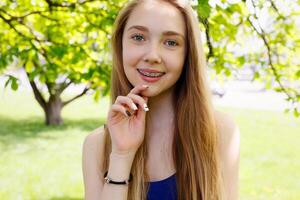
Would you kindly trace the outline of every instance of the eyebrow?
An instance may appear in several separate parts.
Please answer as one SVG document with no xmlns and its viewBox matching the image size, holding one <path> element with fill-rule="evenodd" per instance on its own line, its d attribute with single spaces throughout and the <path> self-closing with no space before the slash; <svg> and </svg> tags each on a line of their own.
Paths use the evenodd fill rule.
<svg viewBox="0 0 300 200">
<path fill-rule="evenodd" d="M 137 29 L 142 31 L 149 32 L 148 28 L 143 26 L 137 25 L 135 25 L 130 27 L 126 30 L 128 31 L 132 29 Z M 162 33 L 164 34 L 163 35 L 169 36 L 173 36 L 173 35 L 182 37 L 184 39 L 186 38 L 181 34 L 177 32 L 173 31 L 166 31 Z"/>
</svg>

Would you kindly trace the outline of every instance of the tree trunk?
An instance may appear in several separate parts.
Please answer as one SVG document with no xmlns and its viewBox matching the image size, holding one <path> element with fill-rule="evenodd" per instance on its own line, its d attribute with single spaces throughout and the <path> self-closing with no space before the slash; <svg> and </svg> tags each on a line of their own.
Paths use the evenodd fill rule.
<svg viewBox="0 0 300 200">
<path fill-rule="evenodd" d="M 46 122 L 47 125 L 59 125 L 63 124 L 63 120 L 61 116 L 61 111 L 63 107 L 63 104 L 61 100 L 60 96 L 50 96 L 49 100 L 44 110 L 45 114 Z"/>
<path fill-rule="evenodd" d="M 48 94 L 50 94 L 50 97 L 48 101 L 47 101 L 38 88 L 36 83 L 34 80 L 30 80 L 29 77 L 30 77 L 28 72 L 26 72 L 29 81 L 33 91 L 35 99 L 36 99 L 39 104 L 43 109 L 45 116 L 45 121 L 46 125 L 59 125 L 63 124 L 63 120 L 61 116 L 61 112 L 64 106 L 68 104 L 81 97 L 89 91 L 89 87 L 87 86 L 81 93 L 70 99 L 66 101 L 62 101 L 60 96 L 63 91 L 72 83 L 72 81 L 66 82 L 66 81 L 61 84 L 55 85 L 52 84 L 46 81 L 46 85 L 48 89 Z M 24 63 L 23 68 L 25 65 Z"/>
</svg>

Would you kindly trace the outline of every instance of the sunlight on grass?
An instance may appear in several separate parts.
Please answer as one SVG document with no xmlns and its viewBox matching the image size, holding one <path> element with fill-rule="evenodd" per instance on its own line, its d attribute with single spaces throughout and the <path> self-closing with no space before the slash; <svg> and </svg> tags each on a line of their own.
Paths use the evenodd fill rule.
<svg viewBox="0 0 300 200">
<path fill-rule="evenodd" d="M 240 199 L 251 200 L 253 199 L 258 200 L 272 199 L 273 200 L 295 200 L 300 199 L 300 175 L 299 171 L 300 165 L 300 141 L 296 139 L 299 137 L 300 129 L 300 119 L 296 119 L 292 115 L 284 114 L 279 112 L 263 111 L 241 110 L 226 108 L 224 111 L 232 114 L 239 125 L 241 133 L 241 151 L 240 174 Z"/>
<path fill-rule="evenodd" d="M 84 97 L 66 107 L 63 111 L 63 116 L 65 120 L 65 124 L 60 127 L 48 127 L 44 125 L 42 111 L 34 100 L 30 94 L 18 92 L 6 94 L 0 101 L 0 136 L 1 134 L 0 145 L 1 154 L 0 161 L 0 199 L 82 199 L 83 195 L 83 191 L 81 167 L 81 149 L 84 138 L 87 134 L 97 127 L 103 124 L 107 110 L 108 100 L 104 99 L 99 103 L 94 102 L 91 96 Z"/>
<path fill-rule="evenodd" d="M 96 128 L 104 123 L 109 102 L 107 98 L 103 99 L 98 103 L 94 102 L 91 96 L 84 97 L 66 107 L 63 111 L 65 125 L 58 127 L 48 127 L 44 125 L 42 111 L 29 92 L 5 92 L 0 98 L 0 199 L 28 199 L 77 200 L 83 198 L 83 186 L 81 168 L 81 150 L 84 137 Z M 278 112 L 246 110 L 227 108 L 218 108 L 231 114 L 239 125 L 241 133 L 240 191 L 240 199 L 247 200 L 263 200 L 267 199 L 278 200 L 293 200 L 300 199 L 300 177 L 299 173 L 300 163 L 300 142 L 297 138 L 300 132 L 300 119 L 296 119 L 289 115 Z"/>
</svg>

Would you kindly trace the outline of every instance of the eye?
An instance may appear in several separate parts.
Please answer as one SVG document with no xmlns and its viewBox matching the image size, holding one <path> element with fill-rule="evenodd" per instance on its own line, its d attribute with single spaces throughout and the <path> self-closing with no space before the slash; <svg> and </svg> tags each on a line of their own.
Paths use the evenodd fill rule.
<svg viewBox="0 0 300 200">
<path fill-rule="evenodd" d="M 168 46 L 178 46 L 178 42 L 177 44 L 176 40 L 169 40 L 166 42 Z"/>
<path fill-rule="evenodd" d="M 137 41 L 141 41 L 145 39 L 144 38 L 143 35 L 139 34 L 134 34 L 136 35 L 131 36 L 131 38 Z"/>
</svg>

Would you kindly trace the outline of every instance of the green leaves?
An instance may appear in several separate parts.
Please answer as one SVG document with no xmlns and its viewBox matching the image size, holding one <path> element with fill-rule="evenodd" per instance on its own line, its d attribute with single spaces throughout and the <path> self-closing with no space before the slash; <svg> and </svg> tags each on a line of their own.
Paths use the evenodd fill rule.
<svg viewBox="0 0 300 200">
<path fill-rule="evenodd" d="M 50 46 L 50 49 L 49 54 L 50 54 L 54 57 L 58 58 L 59 59 L 63 58 L 64 55 L 67 54 L 68 50 L 68 45 L 64 44 L 59 44 L 61 45 Z"/>
<path fill-rule="evenodd" d="M 201 19 L 205 19 L 209 17 L 211 11 L 211 7 L 209 5 L 208 0 L 200 0 L 198 1 L 197 10 L 198 15 Z"/>
<path fill-rule="evenodd" d="M 116 1 L 106 1 L 102 0 L 96 1 L 87 1 L 67 0 L 51 1 L 37 0 L 33 1 L 27 0 L 10 1 L 6 0 L 1 2 L 0 17 L 0 71 L 2 71 L 13 63 L 18 66 L 25 68 L 30 80 L 39 80 L 43 83 L 50 83 L 56 88 L 62 77 L 67 77 L 66 82 L 81 83 L 88 85 L 95 90 L 95 98 L 99 100 L 100 96 L 108 93 L 111 67 L 109 40 L 113 24 L 120 8 L 128 0 Z M 194 8 L 197 13 L 203 29 L 204 38 L 209 39 L 210 49 L 206 46 L 206 54 L 211 53 L 208 63 L 218 76 L 233 76 L 235 71 L 251 66 L 253 70 L 253 78 L 265 83 L 266 88 L 274 89 L 274 80 L 282 80 L 287 90 L 277 89 L 278 92 L 290 91 L 290 83 L 299 82 L 300 76 L 299 64 L 300 46 L 300 33 L 296 26 L 299 13 L 293 3 L 281 2 L 277 10 L 262 0 L 255 1 L 257 16 L 248 4 L 253 1 L 236 1 L 218 1 L 200 0 Z M 18 88 L 18 79 L 10 78 L 6 81 L 6 86 L 10 85 L 13 90 Z M 284 16 L 284 6 L 288 6 L 291 11 L 288 16 Z M 262 27 L 264 31 L 264 38 L 254 29 Z M 299 88 L 295 88 L 296 93 L 300 93 Z M 253 28 L 251 23 L 256 24 Z M 276 4 L 277 0 L 272 0 Z"/>
<path fill-rule="evenodd" d="M 4 87 L 6 88 L 10 83 L 10 85 L 12 90 L 16 91 L 18 89 L 19 85 L 18 86 L 19 80 L 17 78 L 11 75 L 6 75 L 8 78 L 6 82 Z"/>
<path fill-rule="evenodd" d="M 0 15 L 6 19 L 12 21 L 6 21 L 0 18 L 0 69 L 4 69 L 10 65 L 14 59 L 18 59 L 18 65 L 24 67 L 29 76 L 30 80 L 34 80 L 36 76 L 43 83 L 49 82 L 56 83 L 62 75 L 69 78 L 70 81 L 77 83 L 86 83 L 90 81 L 86 76 L 87 71 L 99 70 L 100 67 L 104 71 L 111 61 L 105 57 L 108 53 L 108 43 L 110 42 L 107 36 L 110 33 L 112 24 L 120 7 L 119 2 L 95 1 L 88 1 L 82 4 L 78 1 L 54 1 L 49 2 L 41 0 L 31 1 L 25 0 L 21 0 L 16 3 L 6 1 L 0 11 Z M 93 79 L 93 85 L 102 85 L 102 87 L 108 87 L 109 74 L 103 73 L 100 80 Z M 9 79 L 9 83 L 12 83 L 14 88 L 16 88 L 15 79 Z"/>
<path fill-rule="evenodd" d="M 300 69 L 296 72 L 295 76 L 296 74 L 296 78 L 299 78 L 300 80 Z"/>
<path fill-rule="evenodd" d="M 256 1 L 239 1 L 234 1 L 237 3 L 231 3 L 227 1 L 217 1 L 211 2 L 212 8 L 206 8 L 208 4 L 207 1 L 200 1 L 197 8 L 199 20 L 202 24 L 204 38 L 208 39 L 207 44 L 209 42 L 211 49 L 205 52 L 209 55 L 208 63 L 218 76 L 232 76 L 233 72 L 245 67 L 251 68 L 253 72 L 253 79 L 265 83 L 265 88 L 274 90 L 283 93 L 292 98 L 287 100 L 299 105 L 295 108 L 299 114 L 300 108 L 300 100 L 295 97 L 300 94 L 300 67 L 298 58 L 300 54 L 300 40 L 299 36 L 300 34 L 295 22 L 299 19 L 296 2 L 280 3 L 281 7 L 276 7 L 278 0 L 272 0 L 273 5 L 268 4 L 261 0 Z M 291 11 L 289 16 L 284 16 L 284 11 L 288 6 Z M 274 85 L 280 85 L 277 89 Z"/>
</svg>

